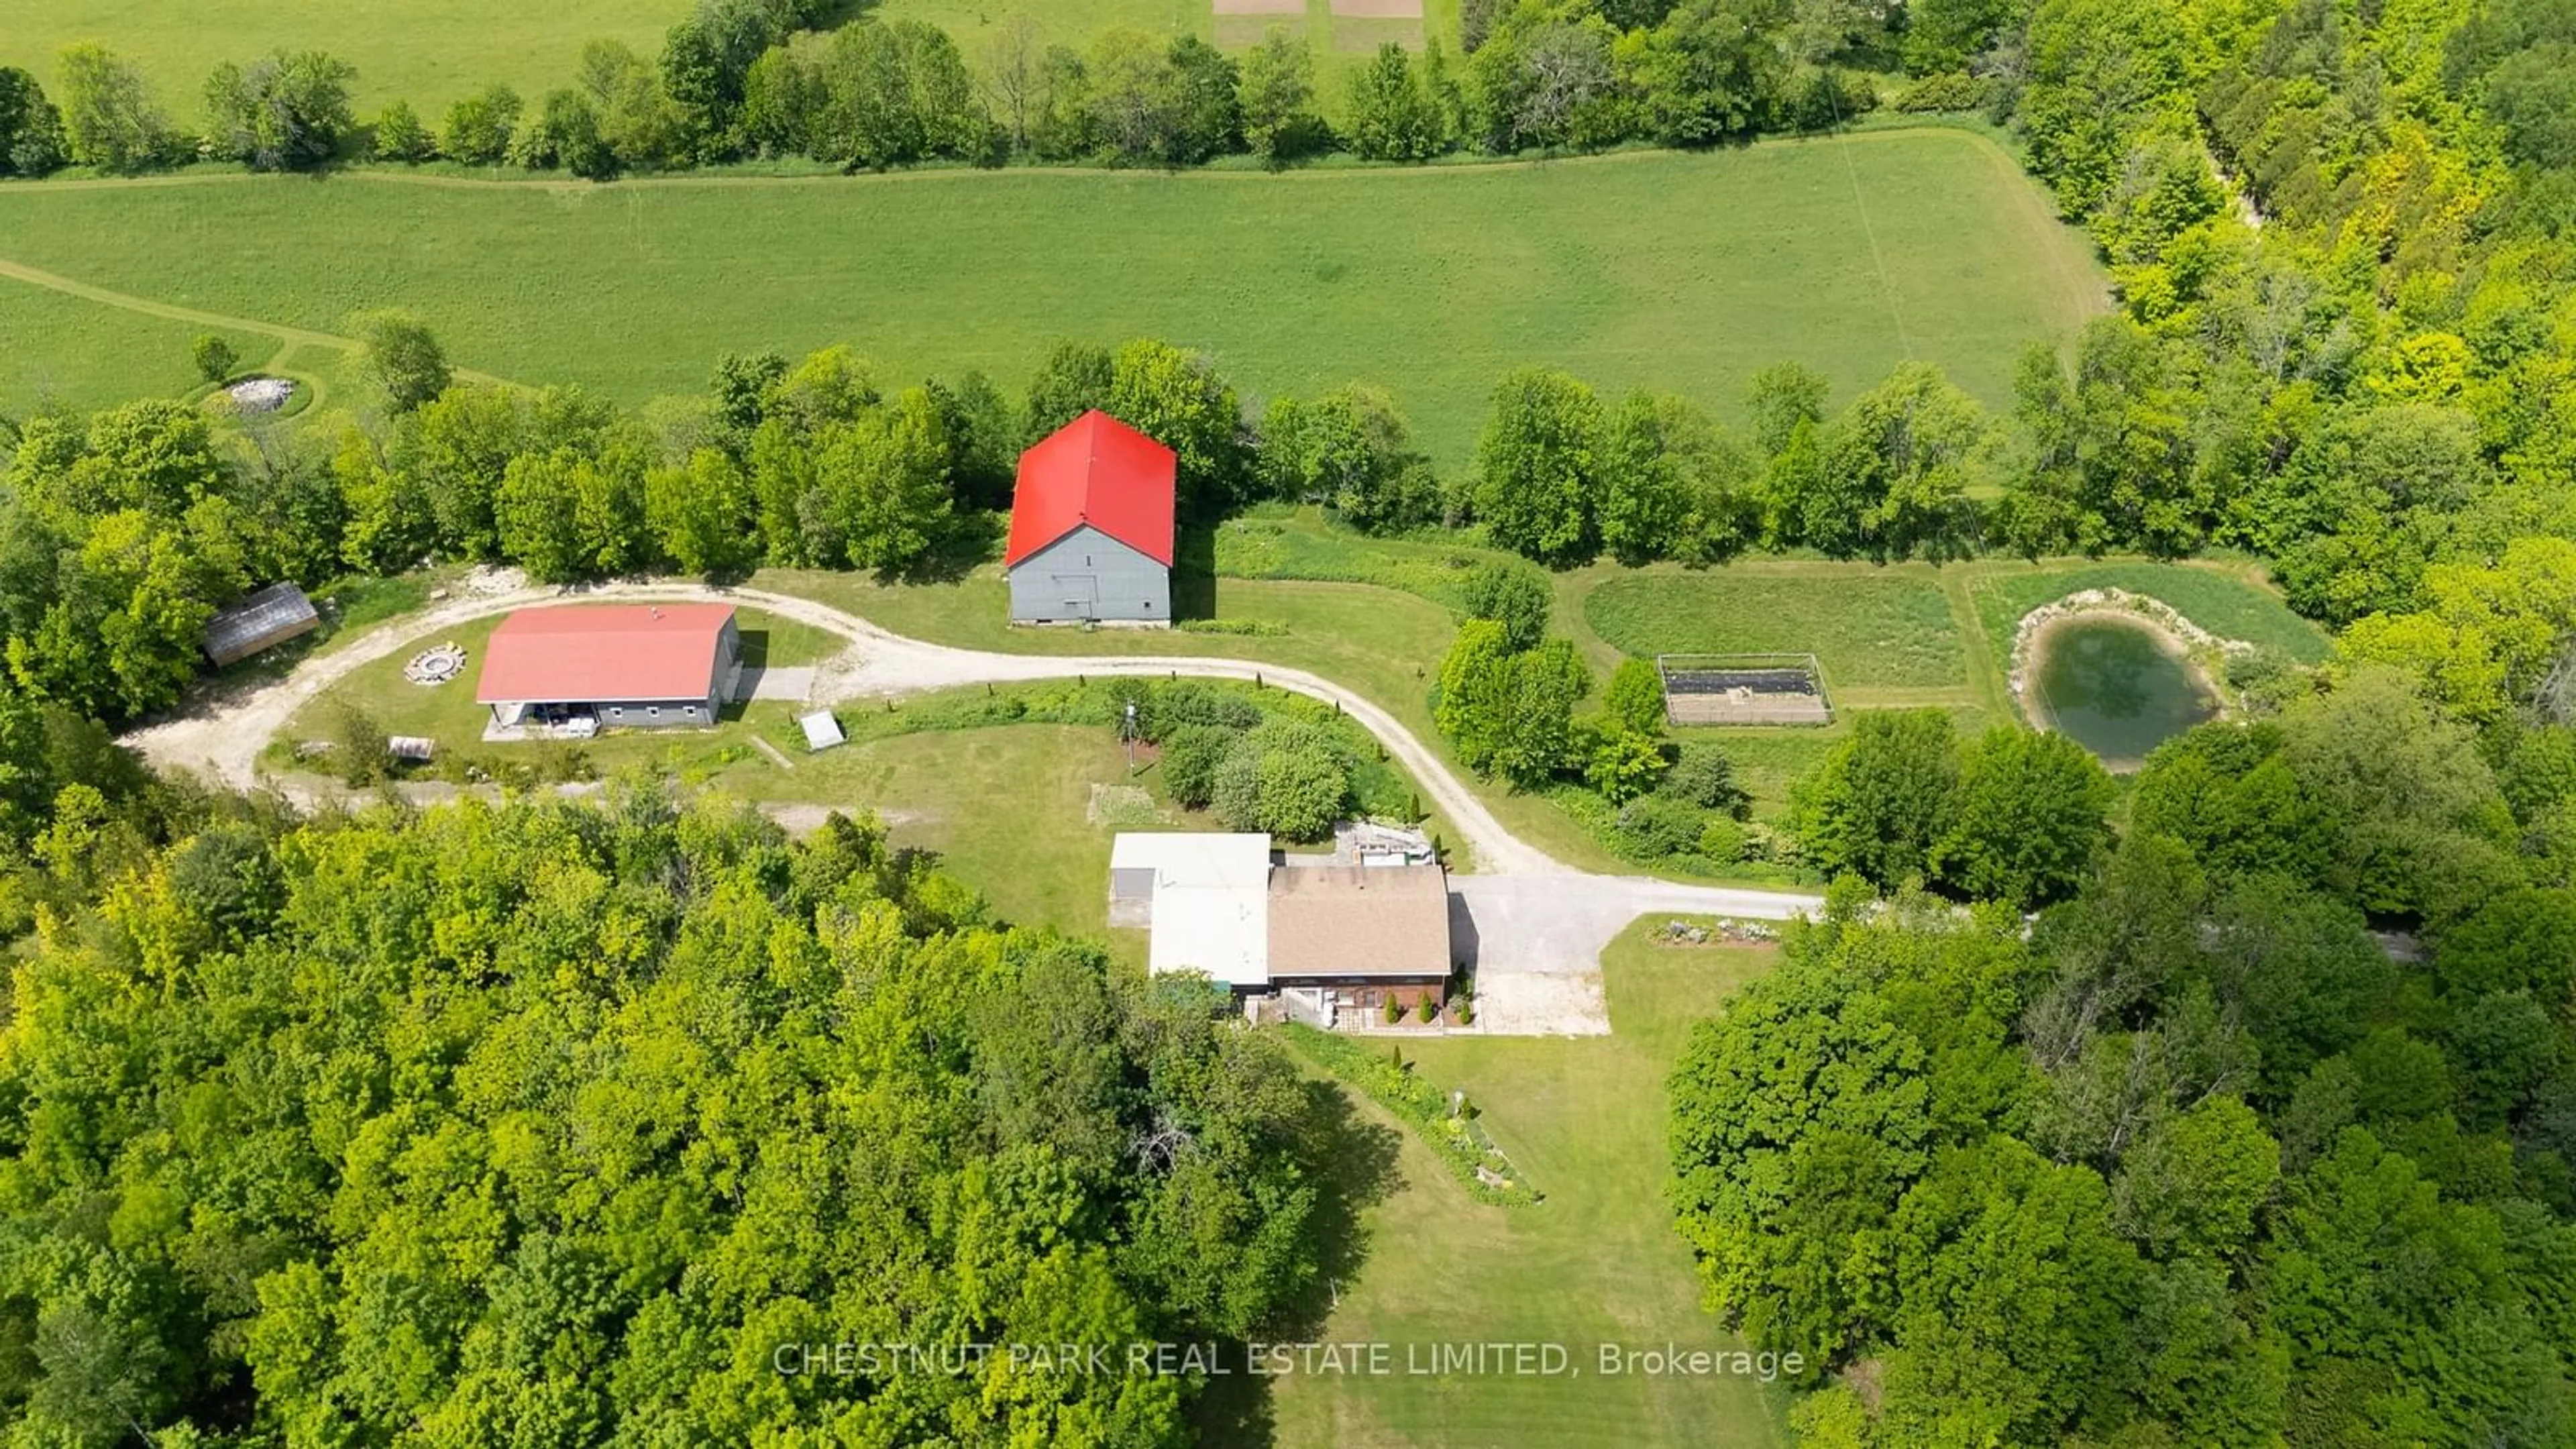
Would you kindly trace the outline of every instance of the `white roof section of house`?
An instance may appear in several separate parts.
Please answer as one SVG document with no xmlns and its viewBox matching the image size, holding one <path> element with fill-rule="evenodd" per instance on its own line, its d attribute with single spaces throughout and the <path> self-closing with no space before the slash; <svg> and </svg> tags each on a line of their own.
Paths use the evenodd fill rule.
<svg viewBox="0 0 2576 1449">
<path fill-rule="evenodd" d="M 1154 876 L 1149 972 L 1153 974 L 1194 970 L 1232 986 L 1259 988 L 1268 984 L 1268 887 L 1271 842 L 1266 834 L 1133 832 L 1119 834 L 1113 842 L 1112 871 L 1152 869 Z"/>
<path fill-rule="evenodd" d="M 1270 837 L 1260 833 L 1121 832 L 1113 839 L 1112 870 L 1155 869 L 1159 878 L 1183 885 L 1261 884 L 1266 881 L 1270 860 Z"/>
<path fill-rule="evenodd" d="M 1243 886 L 1227 885 L 1181 886 L 1158 883 L 1154 898 L 1149 964 L 1152 975 L 1195 970 L 1230 986 L 1259 988 L 1268 986 L 1268 899 L 1266 883 Z"/>
</svg>

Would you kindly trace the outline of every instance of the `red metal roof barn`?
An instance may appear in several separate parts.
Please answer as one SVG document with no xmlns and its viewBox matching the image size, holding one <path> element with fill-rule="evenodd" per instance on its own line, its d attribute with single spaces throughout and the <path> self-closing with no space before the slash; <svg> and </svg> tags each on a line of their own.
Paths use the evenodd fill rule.
<svg viewBox="0 0 2576 1449">
<path fill-rule="evenodd" d="M 1093 409 L 1027 450 L 1021 457 L 1005 559 L 1010 574 L 1013 622 L 1169 622 L 1169 570 L 1174 562 L 1176 457 L 1171 449 L 1103 412 Z"/>
<path fill-rule="evenodd" d="M 548 606 L 514 612 L 495 629 L 486 646 L 476 699 L 493 708 L 497 722 L 508 726 L 532 708 L 543 718 L 586 713 L 609 725 L 712 723 L 739 669 L 739 640 L 732 607 L 721 603 Z"/>
</svg>

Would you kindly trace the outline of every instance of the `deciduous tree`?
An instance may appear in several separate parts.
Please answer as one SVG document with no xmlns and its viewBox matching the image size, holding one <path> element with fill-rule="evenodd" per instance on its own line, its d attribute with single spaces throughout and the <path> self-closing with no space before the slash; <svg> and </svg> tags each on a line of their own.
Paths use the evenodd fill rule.
<svg viewBox="0 0 2576 1449">
<path fill-rule="evenodd" d="M 1950 717 L 1937 709 L 1857 712 L 1850 732 L 1793 791 L 1791 820 L 1810 860 L 1828 874 L 1850 871 L 1889 889 L 1929 875 L 1932 851 L 1954 819 L 1960 772 L 1960 744 Z"/>
<path fill-rule="evenodd" d="M 1600 406 L 1591 389 L 1565 373 L 1526 367 L 1507 375 L 1493 394 L 1492 412 L 1478 445 L 1476 509 L 1495 543 L 1552 566 L 1582 562 L 1599 547 L 1599 533 L 1594 511 L 1603 453 L 1604 423 Z"/>
<path fill-rule="evenodd" d="M 217 66 L 205 89 L 210 141 L 223 152 L 256 170 L 310 169 L 330 160 L 355 125 L 348 101 L 348 84 L 356 75 L 355 67 L 322 51 L 279 52 L 240 67 L 228 61 Z"/>
<path fill-rule="evenodd" d="M 1932 873 L 1948 886 L 1978 900 L 2001 900 L 2025 910 L 2073 892 L 2110 836 L 2106 813 L 2115 794 L 2111 779 L 2091 753 L 2066 735 L 2005 725 L 1990 729 L 1966 750 L 1946 831 L 1934 842 L 1927 862 Z"/>
<path fill-rule="evenodd" d="M 131 173 L 161 162 L 173 143 L 169 124 L 136 65 L 97 45 L 83 43 L 65 48 L 57 63 L 65 154 L 75 163 L 117 173 Z"/>
</svg>

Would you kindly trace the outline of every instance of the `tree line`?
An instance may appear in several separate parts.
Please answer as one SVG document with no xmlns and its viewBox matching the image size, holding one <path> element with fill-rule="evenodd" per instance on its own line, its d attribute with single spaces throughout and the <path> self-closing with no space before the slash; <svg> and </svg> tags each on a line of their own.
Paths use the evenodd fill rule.
<svg viewBox="0 0 2576 1449">
<path fill-rule="evenodd" d="M 2150 754 L 2115 825 L 2097 769 L 2035 767 L 2054 735 L 1960 741 L 1937 711 L 1865 716 L 1799 790 L 1791 818 L 1817 866 L 1842 872 L 1822 921 L 1790 929 L 1784 963 L 1700 1028 L 1672 1081 L 1676 1201 L 1714 1303 L 1751 1338 L 1819 1366 L 1794 1416 L 1804 1443 L 1831 1449 L 1927 1444 L 2467 1445 L 2565 1442 L 2576 1366 L 2576 884 L 2563 843 L 2572 732 L 2531 718 L 2473 727 L 2387 665 L 2348 659 L 2261 718 L 2200 725 Z M 2421 959 L 2396 958 L 2370 927 L 2396 919 L 2420 933 Z M 1968 912 L 1920 893 L 1928 883 L 1990 904 Z M 1981 831 L 2000 849 L 1963 855 Z"/>
<path fill-rule="evenodd" d="M 1455 150 L 1500 155 L 1645 141 L 1698 146 L 1778 130 L 1827 128 L 1876 105 L 1876 91 L 1854 71 L 1884 20 L 1811 23 L 1787 0 L 1691 0 L 1679 5 L 1471 4 L 1463 54 L 1452 58 L 1434 37 L 1417 53 L 1390 43 L 1350 76 L 1331 125 L 1306 40 L 1278 27 L 1238 58 L 1196 38 L 1113 27 L 1078 47 L 1055 39 L 1025 10 L 1005 16 L 971 58 L 945 31 L 921 21 L 863 18 L 825 30 L 831 12 L 814 0 L 702 0 L 649 57 L 614 39 L 584 44 L 569 84 L 532 98 L 495 83 L 429 117 L 398 99 L 361 124 L 348 102 L 353 67 L 325 52 L 285 50 L 210 74 L 196 129 L 174 120 L 133 62 L 89 43 L 57 56 L 51 95 L 28 69 L 0 68 L 0 174 L 42 175 L 67 163 L 126 173 L 200 159 L 227 159 L 258 170 L 308 169 L 346 158 L 561 169 L 584 178 L 788 156 L 859 170 L 937 161 L 992 166 L 1013 160 L 1178 167 L 1243 153 L 1279 165 L 1336 150 L 1379 161 L 1423 161 Z"/>
</svg>

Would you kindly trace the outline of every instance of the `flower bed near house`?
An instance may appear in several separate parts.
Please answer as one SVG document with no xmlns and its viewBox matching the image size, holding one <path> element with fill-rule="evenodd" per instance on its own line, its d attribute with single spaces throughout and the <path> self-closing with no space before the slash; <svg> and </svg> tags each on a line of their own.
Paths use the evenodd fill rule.
<svg viewBox="0 0 2576 1449">
<path fill-rule="evenodd" d="M 1411 1126 L 1448 1165 L 1469 1193 L 1480 1201 L 1506 1206 L 1535 1205 L 1542 1197 L 1474 1121 L 1473 1107 L 1453 1115 L 1447 1093 L 1395 1061 L 1396 1049 L 1387 1046 L 1385 1038 L 1365 1039 L 1338 1036 L 1300 1023 L 1288 1023 L 1280 1027 L 1294 1050 Z"/>
</svg>

